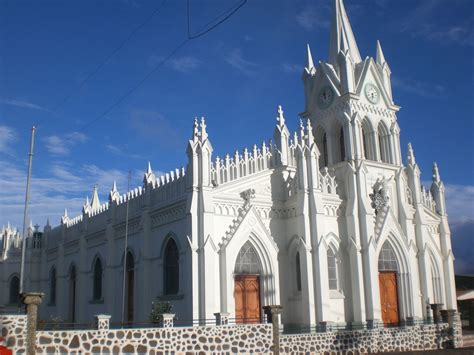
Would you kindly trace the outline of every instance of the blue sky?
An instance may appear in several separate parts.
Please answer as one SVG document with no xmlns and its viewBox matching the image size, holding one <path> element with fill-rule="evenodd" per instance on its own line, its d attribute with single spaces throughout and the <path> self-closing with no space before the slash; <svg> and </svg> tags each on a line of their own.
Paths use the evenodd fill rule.
<svg viewBox="0 0 474 355">
<path fill-rule="evenodd" d="M 21 227 L 27 152 L 31 125 L 38 124 L 34 163 L 31 217 L 42 226 L 49 217 L 53 225 L 57 225 L 65 206 L 73 217 L 80 213 L 81 205 L 97 183 L 101 199 L 106 199 L 113 180 L 117 179 L 120 192 L 125 190 L 127 170 L 133 171 L 133 185 L 140 184 L 148 159 L 155 171 L 167 171 L 187 164 L 185 151 L 194 116 L 205 116 L 216 157 L 267 140 L 272 136 L 277 105 L 282 104 L 290 128 L 295 129 L 304 106 L 301 74 L 305 61 L 306 42 L 310 44 L 314 60 L 327 60 L 332 1 L 250 1 L 225 23 L 205 36 L 189 42 L 130 96 L 95 124 L 85 127 L 139 81 L 187 36 L 186 1 L 75 1 L 1 1 L 0 5 L 0 225 L 8 222 Z M 467 235 L 474 231 L 473 59 L 474 37 L 473 0 L 344 0 L 362 56 L 375 56 L 376 40 L 380 40 L 392 73 L 394 99 L 402 108 L 398 115 L 403 151 L 409 141 L 413 144 L 424 182 L 431 180 L 431 162 L 437 161 L 448 192 L 448 211 L 454 232 L 461 231 L 453 237 L 458 271 L 474 272 L 471 262 L 474 248 Z M 191 1 L 191 32 L 195 31 L 237 2 L 236 1 Z M 145 25 L 81 89 L 76 88 L 140 24 L 159 6 L 159 12 Z M 57 105 L 70 95 L 69 99 L 56 110 Z"/>
</svg>

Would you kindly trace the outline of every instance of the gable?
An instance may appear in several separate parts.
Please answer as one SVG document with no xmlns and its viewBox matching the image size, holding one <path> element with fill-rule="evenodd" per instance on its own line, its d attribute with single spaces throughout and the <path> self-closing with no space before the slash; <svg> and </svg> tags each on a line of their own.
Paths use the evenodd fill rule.
<svg viewBox="0 0 474 355">
<path fill-rule="evenodd" d="M 363 66 L 358 78 L 356 76 L 356 94 L 360 96 L 360 101 L 366 104 L 377 106 L 383 108 L 391 108 L 392 104 L 389 96 L 385 89 L 379 72 L 372 58 L 369 58 L 364 61 Z M 371 85 L 375 86 L 378 90 L 379 96 L 378 102 L 374 103 L 368 100 L 365 93 L 366 85 Z"/>
</svg>

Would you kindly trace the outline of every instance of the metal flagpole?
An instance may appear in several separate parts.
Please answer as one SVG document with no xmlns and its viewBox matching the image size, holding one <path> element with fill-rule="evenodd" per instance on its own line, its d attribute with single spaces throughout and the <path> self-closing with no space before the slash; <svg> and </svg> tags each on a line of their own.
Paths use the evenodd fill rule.
<svg viewBox="0 0 474 355">
<path fill-rule="evenodd" d="M 28 171 L 25 198 L 23 229 L 22 252 L 21 256 L 20 279 L 20 284 L 19 288 L 20 296 L 24 291 L 24 271 L 25 265 L 26 243 L 26 227 L 28 215 L 29 196 L 30 188 L 30 183 L 32 167 L 32 163 L 34 143 L 35 131 L 35 126 L 33 126 L 31 131 L 30 152 L 29 152 Z"/>
<path fill-rule="evenodd" d="M 122 299 L 122 316 L 121 321 L 122 325 L 124 324 L 125 320 L 125 295 L 126 283 L 127 263 L 127 259 L 128 237 L 128 230 L 129 208 L 129 203 L 130 197 L 129 195 L 130 189 L 131 171 L 129 171 L 128 176 L 127 200 L 126 205 L 126 210 L 125 233 L 125 243 L 124 247 L 123 276 Z"/>
</svg>

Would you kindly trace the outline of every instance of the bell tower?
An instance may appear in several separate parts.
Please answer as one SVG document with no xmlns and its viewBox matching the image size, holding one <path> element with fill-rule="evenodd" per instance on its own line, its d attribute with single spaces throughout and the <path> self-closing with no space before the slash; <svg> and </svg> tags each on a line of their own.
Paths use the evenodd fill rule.
<svg viewBox="0 0 474 355">
<path fill-rule="evenodd" d="M 322 157 L 320 167 L 334 165 L 342 162 L 364 159 L 382 163 L 400 166 L 402 164 L 399 139 L 399 128 L 396 117 L 399 107 L 393 103 L 390 77 L 391 73 L 379 40 L 376 45 L 376 56 L 362 59 L 349 19 L 342 0 L 334 0 L 334 10 L 331 27 L 328 60 L 314 63 L 310 47 L 307 47 L 307 63 L 302 76 L 305 94 L 305 110 L 301 115 L 306 118 L 310 118 L 313 124 L 315 137 Z"/>
</svg>

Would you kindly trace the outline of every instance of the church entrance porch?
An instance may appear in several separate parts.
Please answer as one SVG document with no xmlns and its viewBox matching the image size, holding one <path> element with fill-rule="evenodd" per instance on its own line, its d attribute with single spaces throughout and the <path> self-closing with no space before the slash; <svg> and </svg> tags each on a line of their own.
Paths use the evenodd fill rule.
<svg viewBox="0 0 474 355">
<path fill-rule="evenodd" d="M 382 320 L 385 325 L 395 324 L 399 323 L 398 296 L 397 291 L 397 277 L 396 272 L 379 272 L 379 284 L 382 316 Z"/>
<path fill-rule="evenodd" d="M 236 319 L 236 323 L 260 323 L 261 319 L 260 312 L 260 282 L 259 275 L 235 275 L 235 286 L 234 290 Z"/>
</svg>

